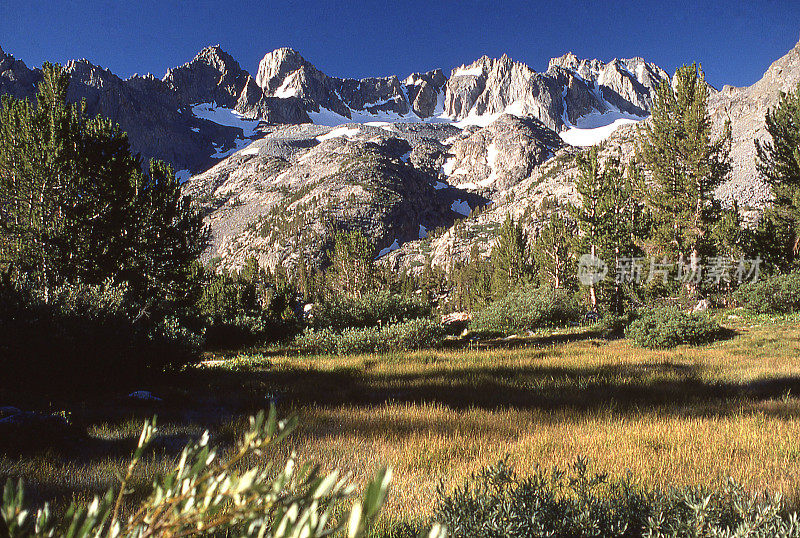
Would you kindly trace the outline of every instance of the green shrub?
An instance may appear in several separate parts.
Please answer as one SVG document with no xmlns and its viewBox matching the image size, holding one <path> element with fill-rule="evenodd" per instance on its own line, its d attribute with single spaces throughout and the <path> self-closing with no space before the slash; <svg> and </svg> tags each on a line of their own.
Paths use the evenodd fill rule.
<svg viewBox="0 0 800 538">
<path fill-rule="evenodd" d="M 470 329 L 480 333 L 503 334 L 512 334 L 536 329 L 549 326 L 562 326 L 579 320 L 580 316 L 579 307 L 573 296 L 563 290 L 557 290 L 547 286 L 537 287 L 528 287 L 513 291 L 505 297 L 494 302 L 484 309 L 474 314 Z"/>
<path fill-rule="evenodd" d="M 528 477 L 520 478 L 505 460 L 476 473 L 461 486 L 448 493 L 440 486 L 433 518 L 446 527 L 450 538 L 509 538 L 543 536 L 578 538 L 585 537 L 687 537 L 703 536 L 736 537 L 742 536 L 799 537 L 800 533 L 797 514 L 788 515 L 779 497 L 773 498 L 766 495 L 752 497 L 741 487 L 729 481 L 719 492 L 701 487 L 663 490 L 640 487 L 627 479 L 610 479 L 607 475 L 590 472 L 585 460 L 579 459 L 564 471 L 557 469 L 546 471 L 537 469 Z"/>
<path fill-rule="evenodd" d="M 697 345 L 711 342 L 719 338 L 724 334 L 724 330 L 713 320 L 702 314 L 689 314 L 675 307 L 662 307 L 642 312 L 625 330 L 625 337 L 632 339 L 638 346 L 655 349 L 662 349 L 671 348 L 682 344 Z"/>
<path fill-rule="evenodd" d="M 344 296 L 333 297 L 315 306 L 312 325 L 316 328 L 329 328 L 335 330 L 370 327 L 429 316 L 431 312 L 431 304 L 416 298 L 411 298 L 385 291 L 378 291 L 359 298 Z"/>
<path fill-rule="evenodd" d="M 624 314 L 619 314 L 607 313 L 597 322 L 596 327 L 602 336 L 609 339 L 618 338 L 624 336 L 625 331 L 630 324 L 636 319 L 636 313 L 631 311 Z"/>
<path fill-rule="evenodd" d="M 733 294 L 737 303 L 755 313 L 764 314 L 780 314 L 800 312 L 800 272 L 786 274 L 770 277 L 766 279 L 744 284 Z"/>
<path fill-rule="evenodd" d="M 129 383 L 137 377 L 150 372 L 179 367 L 197 360 L 202 340 L 199 335 L 186 328 L 177 318 L 150 316 L 138 309 L 130 299 L 127 286 L 108 283 L 100 286 L 66 285 L 50 289 L 46 298 L 42 292 L 6 278 L 0 278 L 0 355 L 3 367 L 0 385 L 7 383 L 15 389 L 77 388 L 86 384 L 95 385 L 100 378 L 106 383 L 124 382 Z"/>
<path fill-rule="evenodd" d="M 120 509 L 130 501 L 128 485 L 135 475 L 135 470 L 156 433 L 155 422 L 145 422 L 136 450 L 118 489 L 114 490 L 88 504 L 74 502 L 66 512 L 57 516 L 46 505 L 37 511 L 25 506 L 23 485 L 7 482 L 0 507 L 0 536 L 70 536 L 76 538 L 103 536 L 128 537 L 155 536 L 209 536 L 319 537 L 333 535 L 362 536 L 371 526 L 386 497 L 392 471 L 381 470 L 367 486 L 361 499 L 355 499 L 355 488 L 335 472 L 322 476 L 316 466 L 298 465 L 293 455 L 284 465 L 275 467 L 263 459 L 265 454 L 276 454 L 274 447 L 289 435 L 296 426 L 296 420 L 278 421 L 273 410 L 267 418 L 262 412 L 250 419 L 250 426 L 233 455 L 226 459 L 219 458 L 206 433 L 196 442 L 185 446 L 174 470 L 156 479 L 150 494 L 124 512 Z"/>
<path fill-rule="evenodd" d="M 443 338 L 445 330 L 438 321 L 426 318 L 420 318 L 386 326 L 380 332 L 379 336 L 380 340 L 379 350 L 392 351 L 397 350 L 406 351 L 422 349 L 436 346 Z"/>
<path fill-rule="evenodd" d="M 295 336 L 300 329 L 300 324 L 291 308 L 295 292 L 290 286 L 274 284 L 252 257 L 239 273 L 214 273 L 201 267 L 197 277 L 203 288 L 195 306 L 205 329 L 205 345 L 212 349 L 230 349 L 289 340 Z"/>
<path fill-rule="evenodd" d="M 383 327 L 349 328 L 339 332 L 335 332 L 329 328 L 317 329 L 308 329 L 295 339 L 295 344 L 302 352 L 309 353 L 347 354 L 398 351 L 408 351 L 432 347 L 440 343 L 446 331 L 435 319 L 421 318 L 392 324 Z"/>
</svg>

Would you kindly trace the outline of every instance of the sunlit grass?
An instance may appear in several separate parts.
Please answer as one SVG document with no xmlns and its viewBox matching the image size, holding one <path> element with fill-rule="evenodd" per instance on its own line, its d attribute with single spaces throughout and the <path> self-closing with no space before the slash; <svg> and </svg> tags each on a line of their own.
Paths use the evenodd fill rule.
<svg viewBox="0 0 800 538">
<path fill-rule="evenodd" d="M 282 413 L 298 412 L 302 424 L 291 443 L 302 459 L 316 459 L 327 469 L 340 468 L 364 482 L 382 465 L 395 467 L 395 481 L 384 517 L 391 520 L 427 518 L 440 480 L 449 488 L 474 471 L 507 455 L 521 473 L 536 466 L 564 466 L 580 455 L 590 458 L 595 468 L 616 475 L 630 474 L 637 482 L 657 486 L 712 484 L 732 476 L 750 489 L 780 491 L 792 502 L 800 504 L 800 323 L 792 318 L 769 322 L 722 313 L 720 318 L 738 333 L 734 338 L 701 347 L 659 351 L 639 349 L 625 340 L 607 341 L 581 336 L 581 331 L 567 331 L 561 344 L 544 336 L 512 349 L 458 349 L 382 355 L 302 357 L 287 353 L 252 354 L 189 372 L 151 390 L 165 398 L 164 408 L 137 409 L 136 417 L 153 412 L 165 415 L 161 422 L 168 439 L 150 457 L 136 481 L 142 489 L 158 473 L 173 464 L 177 445 L 208 426 L 219 440 L 232 439 L 243 427 L 243 416 L 275 400 Z M 136 435 L 139 421 L 131 413 L 109 408 L 86 422 L 88 438 L 113 445 L 113 450 L 96 449 L 97 457 L 44 454 L 0 459 L 0 476 L 23 476 L 39 487 L 43 497 L 87 496 L 112 484 L 114 469 L 126 462 L 125 444 Z"/>
</svg>

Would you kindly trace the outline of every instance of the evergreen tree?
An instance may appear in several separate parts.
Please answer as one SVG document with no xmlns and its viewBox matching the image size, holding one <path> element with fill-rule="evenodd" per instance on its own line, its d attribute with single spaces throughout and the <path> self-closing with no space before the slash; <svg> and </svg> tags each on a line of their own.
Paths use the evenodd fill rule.
<svg viewBox="0 0 800 538">
<path fill-rule="evenodd" d="M 368 238 L 359 231 L 340 231 L 335 233 L 328 279 L 328 285 L 334 287 L 336 293 L 343 293 L 355 297 L 361 297 L 366 293 L 373 290 L 375 286 L 375 278 L 374 247 Z"/>
<path fill-rule="evenodd" d="M 577 231 L 574 222 L 570 219 L 563 216 L 561 210 L 552 210 L 544 218 L 544 222 L 538 233 L 534 243 L 533 252 L 534 260 L 541 284 L 548 284 L 556 288 L 563 288 L 567 286 L 570 277 L 575 277 L 573 263 L 570 257 L 570 246 Z"/>
<path fill-rule="evenodd" d="M 521 224 L 515 222 L 509 214 L 502 225 L 498 239 L 491 252 L 491 263 L 493 268 L 492 279 L 492 290 L 495 298 L 504 297 L 510 291 L 523 284 L 529 283 L 532 276 L 532 269 L 529 249 L 529 240 Z"/>
<path fill-rule="evenodd" d="M 477 243 L 473 243 L 470 252 L 469 258 L 463 263 L 456 266 L 449 276 L 451 281 L 451 305 L 454 310 L 469 311 L 475 310 L 485 306 L 491 301 L 493 294 L 492 286 L 493 268 L 491 262 L 482 257 Z"/>
<path fill-rule="evenodd" d="M 710 231 L 720 215 L 720 207 L 712 198 L 714 189 L 724 180 L 730 170 L 729 158 L 730 128 L 728 124 L 719 140 L 711 139 L 711 123 L 707 107 L 708 89 L 702 70 L 694 64 L 677 69 L 674 79 L 674 89 L 667 80 L 656 89 L 651 118 L 642 129 L 636 159 L 644 165 L 652 180 L 647 201 L 653 210 L 654 222 L 655 255 L 669 253 L 690 261 L 695 268 L 702 257 L 714 255 L 714 245 Z M 693 296 L 698 291 L 695 285 L 688 284 L 687 289 Z"/>
<path fill-rule="evenodd" d="M 764 228 L 769 228 L 771 233 L 764 234 L 766 239 L 772 239 L 764 248 L 777 251 L 776 260 L 781 270 L 787 270 L 800 259 L 800 84 L 794 91 L 787 94 L 783 93 L 776 108 L 767 111 L 765 120 L 767 131 L 772 139 L 763 143 L 756 140 L 757 160 L 757 169 L 773 190 L 774 198 L 762 218 Z"/>
<path fill-rule="evenodd" d="M 147 175 L 142 173 L 138 159 L 131 154 L 127 136 L 113 123 L 101 117 L 89 118 L 85 115 L 85 104 L 67 104 L 68 75 L 57 65 L 44 64 L 35 104 L 7 97 L 3 98 L 0 114 L 0 263 L 13 273 L 33 280 L 47 297 L 49 289 L 55 284 L 80 281 L 87 284 L 97 284 L 107 279 L 128 282 L 139 301 L 157 302 L 163 309 L 172 308 L 188 294 L 192 263 L 207 244 L 208 234 L 199 215 L 180 194 L 179 185 L 170 167 L 154 161 Z"/>
<path fill-rule="evenodd" d="M 570 208 L 579 232 L 575 240 L 576 255 L 591 254 L 606 263 L 612 276 L 618 263 L 624 258 L 634 257 L 640 253 L 637 245 L 642 219 L 642 207 L 639 201 L 640 186 L 636 177 L 632 173 L 625 174 L 617 158 L 609 157 L 602 168 L 599 163 L 597 145 L 577 157 L 579 173 L 576 183 L 576 189 L 580 197 L 581 204 Z M 622 290 L 612 277 L 589 286 L 589 301 L 593 309 L 597 309 L 599 301 L 605 303 L 616 313 L 622 313 Z"/>
</svg>

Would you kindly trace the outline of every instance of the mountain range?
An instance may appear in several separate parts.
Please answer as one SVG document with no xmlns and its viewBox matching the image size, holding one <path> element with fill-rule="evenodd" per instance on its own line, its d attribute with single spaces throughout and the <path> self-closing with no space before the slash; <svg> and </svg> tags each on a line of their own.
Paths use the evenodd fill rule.
<svg viewBox="0 0 800 538">
<path fill-rule="evenodd" d="M 167 71 L 161 80 L 151 75 L 123 79 L 85 59 L 70 61 L 65 67 L 71 76 L 69 99 L 85 100 L 89 114 L 102 114 L 119 123 L 142 159 L 159 158 L 171 163 L 185 181 L 184 190 L 205 213 L 215 239 L 207 257 L 219 257 L 223 266 L 235 268 L 253 254 L 265 265 L 316 263 L 334 228 L 356 227 L 371 235 L 386 261 L 399 267 L 418 268 L 429 259 L 442 266 L 462 257 L 477 243 L 483 252 L 491 248 L 491 232 L 507 214 L 535 214 L 542 204 L 574 198 L 574 155 L 580 147 L 604 142 L 602 153 L 628 160 L 633 155 L 635 123 L 647 120 L 656 86 L 671 79 L 666 70 L 641 58 L 611 60 L 580 59 L 571 53 L 552 59 L 542 74 L 505 56 L 497 59 L 483 57 L 445 73 L 439 70 L 396 76 L 355 79 L 328 76 L 294 50 L 282 47 L 264 55 L 254 77 L 218 46 L 205 48 L 190 62 Z M 721 199 L 756 211 L 771 195 L 755 172 L 753 139 L 765 137 L 763 113 L 800 80 L 800 44 L 770 66 L 762 79 L 751 87 L 711 89 L 710 107 L 715 129 L 730 121 L 733 131 L 731 179 L 716 192 Z M 42 74 L 0 49 L 0 93 L 32 99 Z"/>
</svg>

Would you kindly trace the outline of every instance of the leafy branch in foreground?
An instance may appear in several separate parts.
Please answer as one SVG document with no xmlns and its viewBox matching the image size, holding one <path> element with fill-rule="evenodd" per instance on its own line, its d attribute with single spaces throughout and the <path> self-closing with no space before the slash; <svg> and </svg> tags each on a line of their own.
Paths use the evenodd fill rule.
<svg viewBox="0 0 800 538">
<path fill-rule="evenodd" d="M 385 500 L 392 472 L 388 468 L 379 471 L 360 499 L 355 499 L 347 512 L 343 504 L 356 497 L 355 487 L 335 471 L 326 475 L 320 474 L 318 466 L 298 465 L 294 453 L 282 468 L 273 468 L 270 461 L 247 468 L 245 462 L 257 458 L 286 438 L 296 428 L 296 418 L 278 421 L 273 407 L 267 416 L 262 412 L 250 419 L 250 426 L 232 457 L 224 461 L 217 458 L 217 450 L 209 444 L 209 435 L 206 431 L 198 441 L 184 447 L 174 471 L 156 479 L 151 493 L 145 500 L 122 515 L 125 498 L 130 493 L 129 484 L 138 465 L 157 432 L 155 420 L 145 422 L 138 444 L 118 490 L 111 489 L 102 497 L 96 497 L 87 505 L 74 502 L 61 517 L 55 517 L 46 504 L 35 513 L 25 507 L 23 485 L 10 481 L 6 484 L 0 509 L 0 537 L 36 536 L 97 537 L 197 536 L 206 535 L 277 537 L 319 537 L 343 534 L 352 538 L 362 536 L 374 520 Z"/>
</svg>

